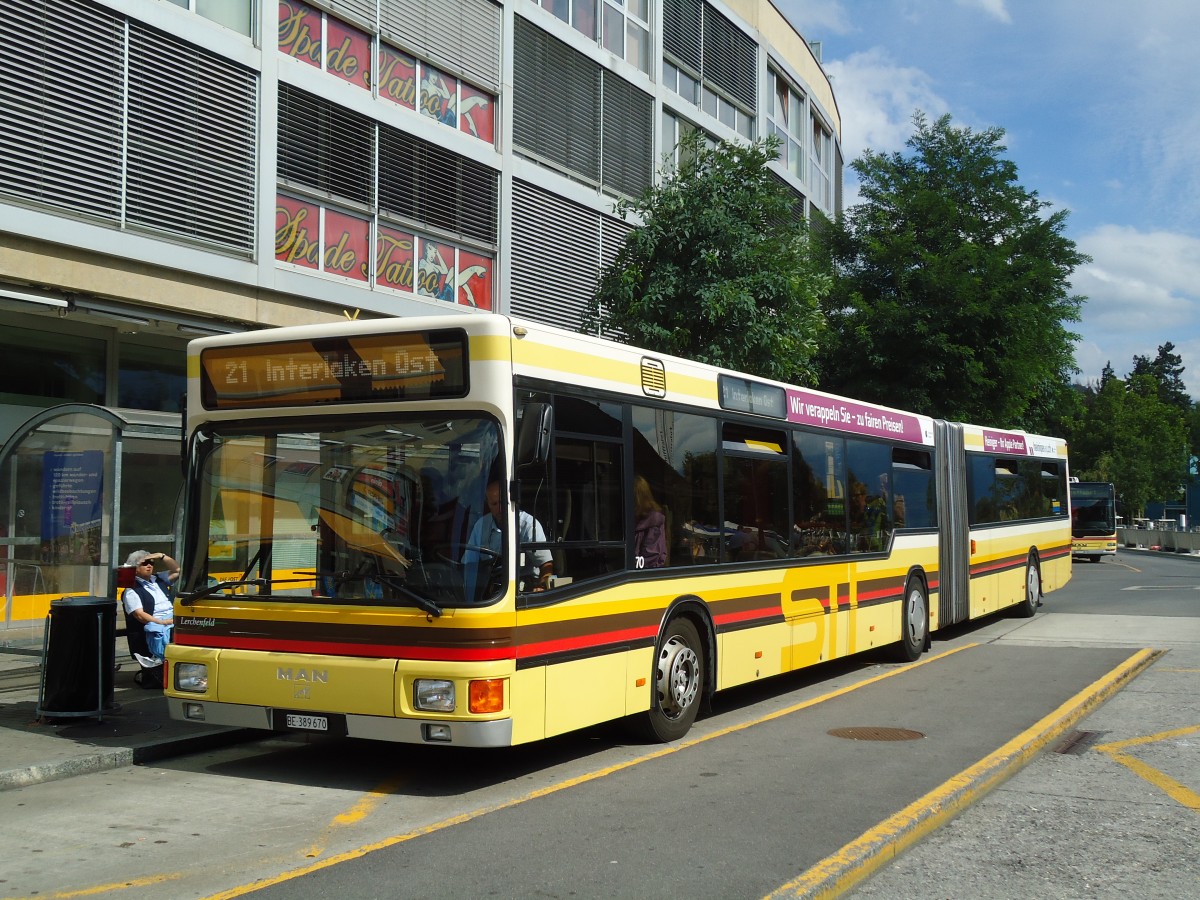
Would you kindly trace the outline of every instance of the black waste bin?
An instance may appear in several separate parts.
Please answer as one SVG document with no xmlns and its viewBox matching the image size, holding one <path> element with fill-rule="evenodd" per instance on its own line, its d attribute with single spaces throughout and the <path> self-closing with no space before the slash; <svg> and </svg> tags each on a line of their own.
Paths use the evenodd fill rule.
<svg viewBox="0 0 1200 900">
<path fill-rule="evenodd" d="M 37 714 L 53 717 L 78 716 L 101 717 L 106 709 L 113 709 L 113 690 L 116 602 L 110 598 L 91 596 L 65 597 L 51 602 L 44 639 L 42 675 Z"/>
</svg>

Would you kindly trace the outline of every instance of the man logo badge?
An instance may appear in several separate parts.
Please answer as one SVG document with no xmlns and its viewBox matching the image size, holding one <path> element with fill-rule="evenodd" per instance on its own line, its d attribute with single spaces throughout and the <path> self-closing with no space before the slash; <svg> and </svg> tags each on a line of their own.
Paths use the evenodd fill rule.
<svg viewBox="0 0 1200 900">
<path fill-rule="evenodd" d="M 277 680 L 311 684 L 327 684 L 329 680 L 327 670 L 304 669 L 297 669 L 277 667 Z"/>
</svg>

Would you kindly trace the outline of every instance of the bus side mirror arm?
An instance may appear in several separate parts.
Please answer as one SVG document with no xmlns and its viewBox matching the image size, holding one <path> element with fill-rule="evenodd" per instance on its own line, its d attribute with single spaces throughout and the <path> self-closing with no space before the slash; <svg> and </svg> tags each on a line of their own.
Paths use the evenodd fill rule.
<svg viewBox="0 0 1200 900">
<path fill-rule="evenodd" d="M 519 469 L 537 465 L 543 465 L 549 460 L 551 436 L 553 425 L 553 409 L 549 403 L 528 403 L 524 407 L 520 428 L 517 438 L 515 465 Z"/>
</svg>

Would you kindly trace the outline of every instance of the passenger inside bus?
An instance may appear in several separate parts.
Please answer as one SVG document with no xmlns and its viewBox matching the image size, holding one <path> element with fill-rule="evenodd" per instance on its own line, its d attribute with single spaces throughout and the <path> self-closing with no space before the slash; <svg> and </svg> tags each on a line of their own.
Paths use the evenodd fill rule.
<svg viewBox="0 0 1200 900">
<path fill-rule="evenodd" d="M 856 552 L 874 552 L 883 549 L 888 526 L 886 507 L 886 490 L 882 485 L 880 494 L 870 495 L 866 484 L 854 478 L 852 473 L 850 487 L 849 523 L 852 540 L 852 550 Z"/>
<path fill-rule="evenodd" d="M 666 515 L 662 506 L 658 503 L 648 482 L 643 476 L 637 474 L 634 481 L 635 526 L 634 537 L 635 567 L 640 568 L 655 568 L 667 565 Z"/>
</svg>

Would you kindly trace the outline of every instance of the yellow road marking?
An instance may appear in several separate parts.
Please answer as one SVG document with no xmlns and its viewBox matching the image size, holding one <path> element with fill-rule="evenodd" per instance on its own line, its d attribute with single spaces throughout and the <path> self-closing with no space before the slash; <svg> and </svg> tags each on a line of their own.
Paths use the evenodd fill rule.
<svg viewBox="0 0 1200 900">
<path fill-rule="evenodd" d="M 905 849 L 938 827 L 1020 769 L 1038 753 L 1162 655 L 1166 651 L 1143 649 L 1077 694 L 1051 713 L 994 752 L 854 840 L 769 895 L 768 900 L 792 897 L 829 898 L 838 896 L 895 858 Z"/>
<path fill-rule="evenodd" d="M 1127 748 L 1141 746 L 1190 734 L 1200 731 L 1200 724 L 1151 735 L 1095 746 L 1095 750 L 1104 753 L 1117 762 L 1125 766 L 1182 805 L 1192 810 L 1200 810 L 1200 794 L 1183 785 L 1164 773 L 1150 766 L 1137 758 L 1123 752 Z"/>
<path fill-rule="evenodd" d="M 978 646 L 971 643 L 886 672 L 757 718 L 659 749 L 627 761 L 602 768 L 531 792 L 511 800 L 459 814 L 429 825 L 337 854 L 305 866 L 212 895 L 205 900 L 226 900 L 253 892 L 265 887 L 283 883 L 338 864 L 362 857 L 372 852 L 401 844 L 410 840 L 474 820 L 487 814 L 503 810 L 608 776 L 631 767 L 670 755 L 711 740 L 780 718 L 846 694 L 852 691 L 945 658 L 963 650 Z"/>
<path fill-rule="evenodd" d="M 178 872 L 123 880 L 119 882 L 94 886 L 75 890 L 49 893 L 40 892 L 27 898 L 13 898 L 13 900 L 66 900 L 70 898 L 92 896 L 127 888 L 147 887 L 182 878 L 185 873 Z"/>
<path fill-rule="evenodd" d="M 315 858 L 325 851 L 325 841 L 334 829 L 354 824 L 366 818 L 384 798 L 396 793 L 407 780 L 407 776 L 396 776 L 381 783 L 362 797 L 348 810 L 334 817 L 324 831 L 322 839 L 306 850 L 303 855 L 309 858 Z"/>
</svg>

